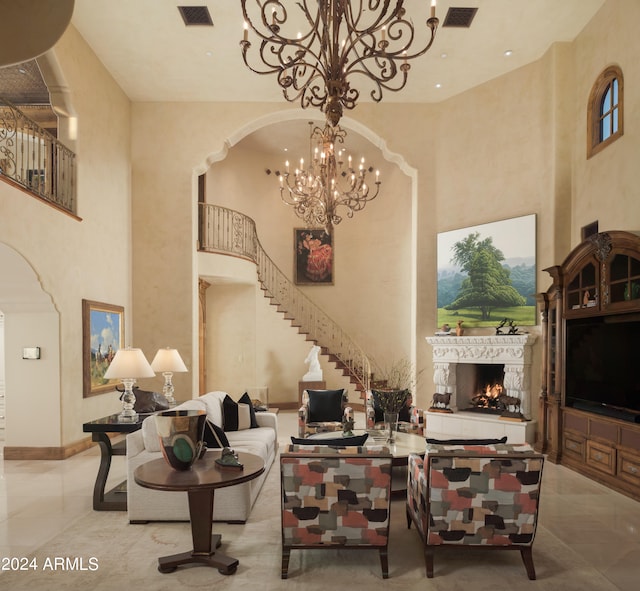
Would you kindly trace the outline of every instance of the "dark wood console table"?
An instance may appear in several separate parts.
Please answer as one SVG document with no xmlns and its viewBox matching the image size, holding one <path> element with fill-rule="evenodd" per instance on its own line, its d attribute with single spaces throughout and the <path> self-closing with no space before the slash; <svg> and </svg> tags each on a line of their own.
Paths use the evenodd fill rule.
<svg viewBox="0 0 640 591">
<path fill-rule="evenodd" d="M 206 453 L 204 458 L 195 462 L 189 470 L 182 471 L 174 470 L 163 458 L 154 460 L 140 466 L 134 472 L 135 482 L 141 486 L 156 490 L 167 491 L 187 491 L 188 497 L 193 546 L 193 550 L 157 559 L 160 573 L 169 573 L 175 571 L 178 566 L 190 563 L 196 563 L 217 568 L 221 574 L 227 575 L 234 574 L 240 561 L 216 551 L 221 544 L 221 535 L 212 533 L 212 525 L 214 494 L 215 489 L 235 485 L 252 480 L 264 472 L 265 468 L 263 460 L 257 456 L 248 453 L 238 452 L 239 461 L 245 466 L 242 470 L 219 469 L 215 463 L 216 458 L 220 458 L 221 450 L 211 450 Z"/>
<path fill-rule="evenodd" d="M 133 432 L 141 428 L 142 422 L 149 414 L 139 414 L 137 422 L 122 423 L 118 421 L 118 414 L 114 414 L 92 421 L 83 424 L 83 432 L 92 432 L 92 441 L 99 443 L 101 454 L 101 460 L 94 487 L 93 500 L 93 509 L 97 511 L 127 511 L 126 488 L 126 481 L 122 483 L 105 493 L 105 488 L 111 464 L 111 460 L 114 455 L 119 456 L 126 455 L 126 443 L 125 439 L 112 445 L 109 433 L 126 434 Z"/>
</svg>

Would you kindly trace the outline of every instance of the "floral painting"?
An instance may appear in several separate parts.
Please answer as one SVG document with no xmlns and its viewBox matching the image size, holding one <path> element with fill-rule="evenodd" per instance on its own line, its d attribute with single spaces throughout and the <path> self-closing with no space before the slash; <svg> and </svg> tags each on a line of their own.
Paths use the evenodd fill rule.
<svg viewBox="0 0 640 591">
<path fill-rule="evenodd" d="M 333 284 L 334 278 L 334 255 L 332 234 L 323 229 L 301 229 L 294 229 L 294 241 L 295 247 L 294 262 L 294 280 L 297 285 L 310 285 Z"/>
</svg>

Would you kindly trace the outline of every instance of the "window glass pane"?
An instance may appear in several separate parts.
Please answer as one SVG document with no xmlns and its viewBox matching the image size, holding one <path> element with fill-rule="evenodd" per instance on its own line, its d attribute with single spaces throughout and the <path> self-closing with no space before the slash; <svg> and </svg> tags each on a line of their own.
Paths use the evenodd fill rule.
<svg viewBox="0 0 640 591">
<path fill-rule="evenodd" d="M 596 154 L 602 148 L 621 135 L 623 126 L 623 104 L 624 94 L 622 71 L 616 66 L 610 66 L 602 72 L 592 87 L 588 112 L 588 136 L 587 159 Z"/>
<path fill-rule="evenodd" d="M 610 135 L 610 126 L 611 116 L 607 114 L 601 121 L 601 131 L 600 136 L 602 141 L 606 140 Z"/>
<path fill-rule="evenodd" d="M 628 278 L 629 257 L 625 255 L 621 255 L 617 254 L 619 255 L 615 255 L 610 264 L 610 281 L 617 281 Z"/>
<path fill-rule="evenodd" d="M 611 89 L 612 88 L 608 87 L 603 97 L 601 105 L 601 115 L 605 114 L 607 112 L 611 109 Z"/>
</svg>

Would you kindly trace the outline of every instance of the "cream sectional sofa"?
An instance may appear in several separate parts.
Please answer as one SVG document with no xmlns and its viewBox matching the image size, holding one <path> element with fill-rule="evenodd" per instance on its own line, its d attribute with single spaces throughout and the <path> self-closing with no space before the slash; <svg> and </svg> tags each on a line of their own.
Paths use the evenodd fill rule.
<svg viewBox="0 0 640 591">
<path fill-rule="evenodd" d="M 162 456 L 153 415 L 144 420 L 141 429 L 127 435 L 127 492 L 128 516 L 130 523 L 143 523 L 149 521 L 189 521 L 187 493 L 158 491 L 142 487 L 135 483 L 133 473 L 138 466 Z M 234 450 L 252 453 L 262 458 L 265 463 L 265 471 L 261 476 L 243 484 L 219 489 L 215 492 L 213 521 L 246 522 L 278 450 L 277 437 L 277 417 L 274 413 L 258 412 L 256 416 L 259 427 L 237 431 L 225 432 L 230 445 Z M 225 392 L 216 391 L 182 403 L 176 409 L 205 410 L 209 420 L 221 427 L 223 426 L 222 402 L 226 396 Z"/>
</svg>

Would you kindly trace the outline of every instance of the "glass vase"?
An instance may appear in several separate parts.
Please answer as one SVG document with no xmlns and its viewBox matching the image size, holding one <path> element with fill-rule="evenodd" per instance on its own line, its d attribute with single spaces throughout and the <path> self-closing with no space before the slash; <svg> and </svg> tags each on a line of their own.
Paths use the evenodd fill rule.
<svg viewBox="0 0 640 591">
<path fill-rule="evenodd" d="M 384 412 L 384 419 L 385 431 L 387 435 L 386 439 L 387 443 L 395 443 L 398 421 L 399 412 Z"/>
</svg>

